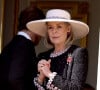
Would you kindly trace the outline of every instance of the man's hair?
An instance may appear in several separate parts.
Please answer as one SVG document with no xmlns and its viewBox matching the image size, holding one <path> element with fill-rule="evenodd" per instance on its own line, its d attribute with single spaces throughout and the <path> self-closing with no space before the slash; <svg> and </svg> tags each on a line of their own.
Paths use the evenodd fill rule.
<svg viewBox="0 0 100 90">
<path fill-rule="evenodd" d="M 18 26 L 18 30 L 20 31 L 24 29 L 27 29 L 26 24 L 27 22 L 35 20 L 44 19 L 45 17 L 45 16 L 42 10 L 38 8 L 33 6 L 34 7 L 31 6 L 27 8 L 22 11 L 21 12 L 19 16 L 19 17 L 18 21 L 19 19 Z"/>
</svg>

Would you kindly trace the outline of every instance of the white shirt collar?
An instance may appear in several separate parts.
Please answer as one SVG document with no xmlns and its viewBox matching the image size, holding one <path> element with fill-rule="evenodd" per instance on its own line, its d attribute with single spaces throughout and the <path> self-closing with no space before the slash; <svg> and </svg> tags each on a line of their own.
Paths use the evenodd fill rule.
<svg viewBox="0 0 100 90">
<path fill-rule="evenodd" d="M 20 31 L 16 34 L 19 35 L 24 36 L 26 38 L 30 40 L 31 40 L 31 37 L 26 33 L 22 31 Z"/>
</svg>

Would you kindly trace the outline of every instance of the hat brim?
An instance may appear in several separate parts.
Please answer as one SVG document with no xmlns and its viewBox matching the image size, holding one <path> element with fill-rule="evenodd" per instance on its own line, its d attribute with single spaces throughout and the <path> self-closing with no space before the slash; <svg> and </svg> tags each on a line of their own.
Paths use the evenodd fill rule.
<svg viewBox="0 0 100 90">
<path fill-rule="evenodd" d="M 26 24 L 26 27 L 31 31 L 36 34 L 41 36 L 44 37 L 46 36 L 47 29 L 44 21 L 43 23 L 42 20 L 37 20 L 35 21 L 31 21 Z"/>
<path fill-rule="evenodd" d="M 67 22 L 71 24 L 72 28 L 73 35 L 74 39 L 79 39 L 84 37 L 88 34 L 89 30 L 89 29 L 88 25 L 83 22 L 74 20 L 58 19 L 42 19 L 44 20 L 40 20 L 32 21 L 28 23 L 27 24 L 27 28 L 33 32 L 37 34 L 42 36 L 46 36 L 47 30 L 46 22 L 56 22 L 54 21 L 61 22 Z"/>
</svg>

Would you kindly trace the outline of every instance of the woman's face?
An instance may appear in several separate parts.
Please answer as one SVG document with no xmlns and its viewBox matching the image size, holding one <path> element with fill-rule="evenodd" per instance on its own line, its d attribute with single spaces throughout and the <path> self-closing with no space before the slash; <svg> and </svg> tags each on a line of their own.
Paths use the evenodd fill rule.
<svg viewBox="0 0 100 90">
<path fill-rule="evenodd" d="M 48 31 L 48 35 L 50 40 L 52 44 L 56 45 L 60 44 L 64 44 L 66 41 L 67 37 L 67 33 L 70 32 L 70 28 L 68 27 L 70 27 L 67 23 L 61 22 L 49 22 L 47 23 Z"/>
</svg>

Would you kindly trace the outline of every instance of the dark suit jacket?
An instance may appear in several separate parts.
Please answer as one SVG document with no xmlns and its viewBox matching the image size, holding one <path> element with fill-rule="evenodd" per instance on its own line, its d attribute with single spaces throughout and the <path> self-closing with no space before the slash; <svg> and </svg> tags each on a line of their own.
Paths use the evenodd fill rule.
<svg viewBox="0 0 100 90">
<path fill-rule="evenodd" d="M 53 49 L 49 50 L 46 52 L 39 54 L 38 58 L 39 60 L 44 59 L 46 59 L 47 60 L 51 58 L 51 71 L 53 72 L 57 72 L 57 74 L 54 78 L 53 83 L 52 81 L 53 86 L 60 88 L 60 90 L 82 90 L 84 84 L 86 79 L 88 67 L 88 53 L 86 48 L 82 48 L 74 45 L 72 45 L 66 52 L 56 57 L 50 57 L 50 53 L 54 50 Z M 71 54 L 72 60 L 70 63 L 67 63 L 68 55 Z M 44 86 L 46 86 L 46 83 L 44 83 Z"/>
<path fill-rule="evenodd" d="M 33 90 L 32 86 L 33 84 L 32 82 L 33 78 L 32 80 L 33 75 L 35 74 L 35 71 L 32 70 L 35 70 L 34 61 L 32 60 L 36 60 L 36 57 L 34 45 L 31 41 L 22 36 L 18 35 L 16 36 L 15 36 L 11 42 L 4 48 L 0 56 L 0 90 Z M 34 74 L 33 73 L 34 72 Z"/>
</svg>

